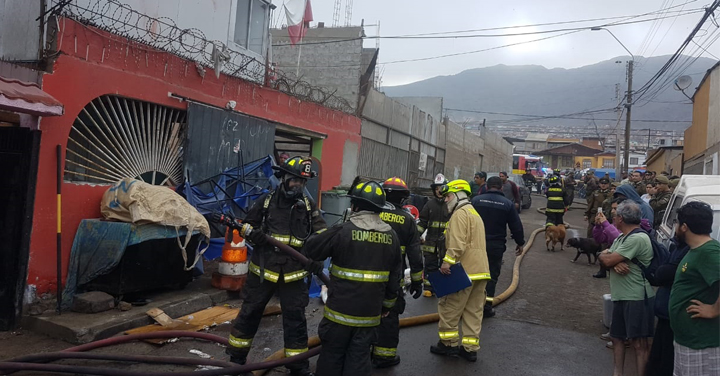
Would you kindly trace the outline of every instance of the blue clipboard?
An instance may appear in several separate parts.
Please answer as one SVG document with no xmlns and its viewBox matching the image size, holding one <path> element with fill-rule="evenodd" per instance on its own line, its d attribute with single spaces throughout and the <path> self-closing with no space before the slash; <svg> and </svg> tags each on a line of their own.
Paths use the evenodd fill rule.
<svg viewBox="0 0 720 376">
<path fill-rule="evenodd" d="M 472 285 L 472 282 L 460 263 L 450 266 L 451 275 L 444 275 L 439 271 L 429 274 L 428 278 L 435 292 L 437 297 L 442 297 L 462 290 Z"/>
</svg>

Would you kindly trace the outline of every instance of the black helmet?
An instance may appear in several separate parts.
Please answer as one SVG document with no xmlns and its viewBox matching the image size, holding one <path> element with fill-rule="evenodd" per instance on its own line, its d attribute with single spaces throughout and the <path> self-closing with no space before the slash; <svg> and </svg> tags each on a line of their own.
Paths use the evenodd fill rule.
<svg viewBox="0 0 720 376">
<path fill-rule="evenodd" d="M 386 196 L 382 187 L 378 182 L 372 181 L 365 182 L 360 182 L 355 184 L 347 194 L 351 198 L 351 202 L 359 201 L 365 204 L 369 204 L 375 211 L 379 212 L 384 209 L 386 202 Z"/>
<path fill-rule="evenodd" d="M 560 181 L 560 177 L 557 175 L 552 175 L 548 180 L 548 181 L 550 184 L 559 183 Z"/>
<path fill-rule="evenodd" d="M 312 166 L 312 160 L 308 158 L 306 159 L 300 156 L 296 156 L 286 160 L 281 166 L 272 166 L 273 169 L 278 170 L 286 174 L 289 174 L 296 177 L 307 179 L 317 176 L 316 172 L 311 170 Z"/>
</svg>

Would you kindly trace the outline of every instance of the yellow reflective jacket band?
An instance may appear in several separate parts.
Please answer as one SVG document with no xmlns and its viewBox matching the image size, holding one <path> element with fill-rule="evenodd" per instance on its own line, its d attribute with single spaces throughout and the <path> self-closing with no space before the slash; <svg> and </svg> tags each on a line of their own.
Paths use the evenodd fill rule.
<svg viewBox="0 0 720 376">
<path fill-rule="evenodd" d="M 443 262 L 446 262 L 450 264 L 455 264 L 458 262 L 455 259 L 446 254 L 444 258 L 443 257 Z"/>
<path fill-rule="evenodd" d="M 429 223 L 429 227 L 432 228 L 441 228 L 443 229 L 447 227 L 447 222 L 435 221 Z"/>
<path fill-rule="evenodd" d="M 545 212 L 548 213 L 563 213 L 566 211 L 563 209 L 550 209 L 546 208 Z"/>
<path fill-rule="evenodd" d="M 548 188 L 548 191 L 557 192 L 562 192 L 562 188 Z"/>
<path fill-rule="evenodd" d="M 383 357 L 395 358 L 397 352 L 397 348 L 388 348 L 376 346 L 374 346 L 373 349 L 373 355 Z"/>
<path fill-rule="evenodd" d="M 268 270 L 264 270 L 264 276 L 261 276 L 261 268 L 252 262 L 250 262 L 249 267 L 249 271 L 271 282 L 276 283 L 278 282 L 279 278 L 279 274 L 275 272 Z"/>
<path fill-rule="evenodd" d="M 419 282 L 422 281 L 422 271 L 414 273 L 411 273 L 411 281 L 415 282 Z"/>
<path fill-rule="evenodd" d="M 431 253 L 435 253 L 435 246 L 425 245 L 421 245 L 421 250 L 422 252 Z"/>
<path fill-rule="evenodd" d="M 293 272 L 284 274 L 284 282 L 291 282 L 303 279 L 304 278 L 308 275 L 308 272 L 303 270 Z"/>
<path fill-rule="evenodd" d="M 422 234 L 423 232 L 424 234 L 425 228 L 419 225 L 417 227 L 418 232 Z"/>
<path fill-rule="evenodd" d="M 477 273 L 473 274 L 468 274 L 468 276 L 470 279 L 471 280 L 487 280 L 491 279 L 490 273 Z"/>
<path fill-rule="evenodd" d="M 405 246 L 404 246 L 399 247 L 401 248 L 401 252 L 404 256 L 406 248 Z"/>
<path fill-rule="evenodd" d="M 488 302 L 492 303 L 493 301 L 493 297 L 487 296 L 486 298 L 486 302 Z"/>
<path fill-rule="evenodd" d="M 553 201 L 563 201 L 563 197 L 548 197 L 548 200 Z"/>
<path fill-rule="evenodd" d="M 470 337 L 463 337 L 462 340 L 462 344 L 464 345 L 479 346 L 479 340 L 478 338 Z"/>
<path fill-rule="evenodd" d="M 285 235 L 272 233 L 270 236 L 281 243 L 295 247 L 302 247 L 304 243 L 305 242 L 290 235 Z"/>
<path fill-rule="evenodd" d="M 301 270 L 292 272 L 286 273 L 282 276 L 285 283 L 299 280 L 304 278 L 308 274 L 307 271 Z M 274 283 L 278 282 L 280 277 L 279 273 L 270 270 L 264 269 L 264 279 Z M 261 271 L 259 266 L 250 261 L 249 267 L 249 271 L 259 276 Z"/>
<path fill-rule="evenodd" d="M 397 300 L 397 298 L 389 300 L 383 300 L 383 306 L 386 308 L 393 308 Z"/>
<path fill-rule="evenodd" d="M 453 339 L 455 338 L 459 338 L 459 332 L 457 331 L 447 331 L 443 332 L 439 332 L 439 335 L 440 339 L 445 340 Z"/>
<path fill-rule="evenodd" d="M 380 315 L 368 317 L 362 317 L 343 314 L 339 312 L 335 311 L 331 309 L 326 306 L 324 312 L 324 317 L 330 320 L 339 324 L 348 326 L 357 327 L 371 327 L 378 326 L 382 320 Z"/>
<path fill-rule="evenodd" d="M 333 264 L 330 268 L 330 271 L 332 275 L 338 278 L 354 281 L 363 282 L 387 282 L 389 279 L 389 271 L 379 271 L 363 270 L 344 268 Z"/>
<path fill-rule="evenodd" d="M 252 338 L 248 339 L 239 338 L 232 336 L 234 335 L 229 335 L 228 341 L 229 343 L 232 347 L 241 348 L 250 348 L 253 340 Z"/>
<path fill-rule="evenodd" d="M 304 353 L 308 351 L 308 348 L 298 349 L 290 349 L 286 348 L 284 349 L 285 357 L 290 357 Z"/>
</svg>

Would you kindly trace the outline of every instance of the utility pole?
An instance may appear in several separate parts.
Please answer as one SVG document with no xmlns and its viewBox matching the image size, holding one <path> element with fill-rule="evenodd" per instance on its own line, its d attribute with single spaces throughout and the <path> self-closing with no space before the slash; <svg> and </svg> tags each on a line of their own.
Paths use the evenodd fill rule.
<svg viewBox="0 0 720 376">
<path fill-rule="evenodd" d="M 618 103 L 617 112 L 618 118 L 615 129 L 615 139 L 616 137 L 615 146 L 615 180 L 618 181 L 623 180 L 621 179 L 622 173 L 621 162 L 620 131 L 619 124 L 621 120 L 622 113 L 621 108 Z M 620 94 L 619 84 L 616 84 L 615 91 L 616 89 L 616 101 L 620 102 L 619 92 Z"/>
<path fill-rule="evenodd" d="M 628 80 L 627 101 L 625 106 L 627 111 L 626 116 L 626 122 L 624 138 L 625 149 L 624 150 L 624 170 L 629 173 L 629 159 L 631 120 L 632 98 L 632 79 L 634 63 L 634 60 L 630 60 L 627 65 L 627 78 Z"/>
</svg>

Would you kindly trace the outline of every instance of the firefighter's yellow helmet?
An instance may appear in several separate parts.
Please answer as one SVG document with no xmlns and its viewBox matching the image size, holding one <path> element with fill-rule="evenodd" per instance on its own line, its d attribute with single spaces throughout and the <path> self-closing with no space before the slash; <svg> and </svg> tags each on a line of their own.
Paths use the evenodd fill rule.
<svg viewBox="0 0 720 376">
<path fill-rule="evenodd" d="M 454 180 L 442 186 L 441 193 L 444 195 L 451 193 L 454 193 L 462 191 L 467 192 L 468 196 L 471 195 L 471 189 L 469 184 L 467 181 L 460 179 Z"/>
</svg>

